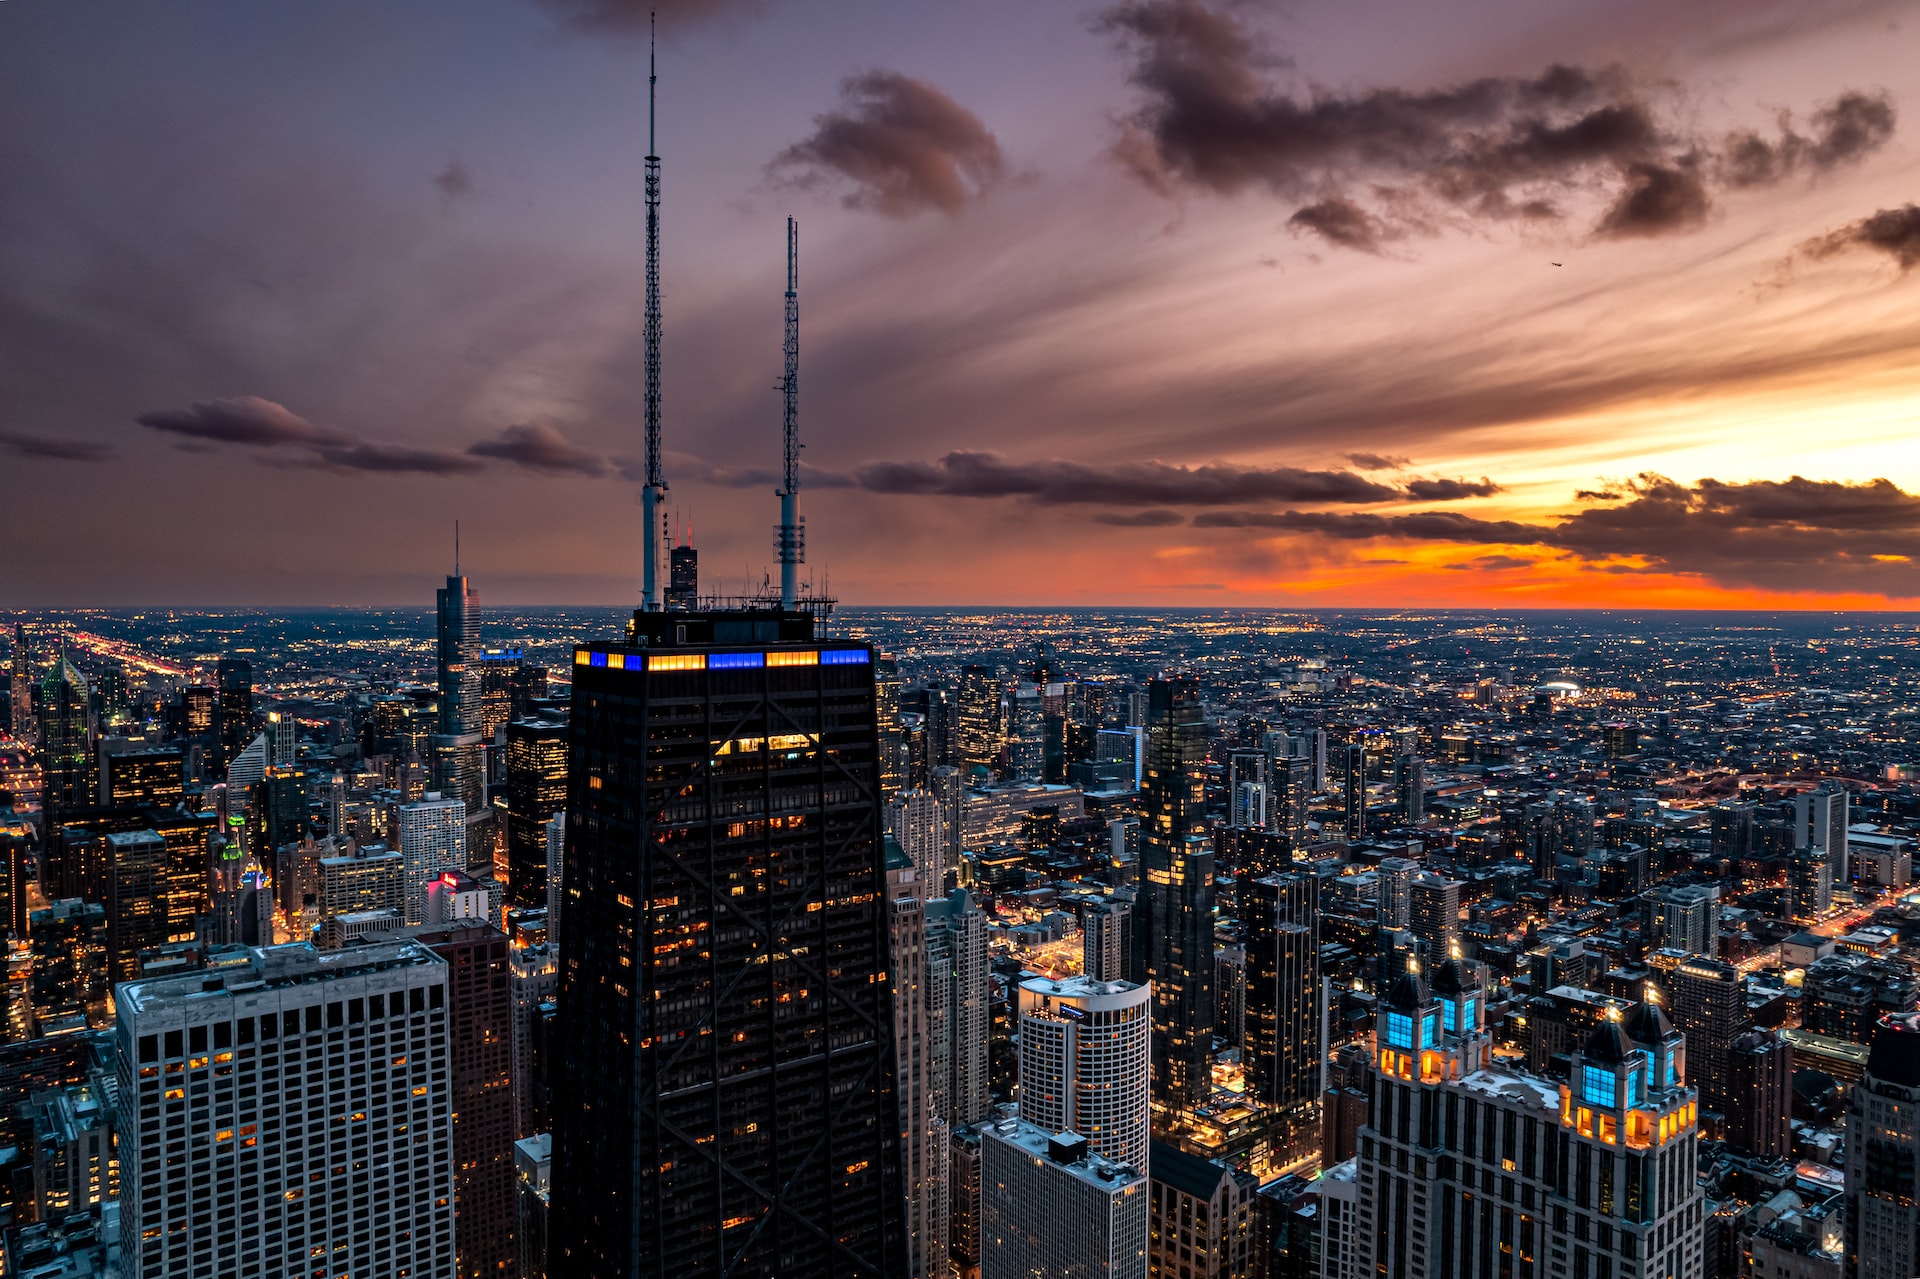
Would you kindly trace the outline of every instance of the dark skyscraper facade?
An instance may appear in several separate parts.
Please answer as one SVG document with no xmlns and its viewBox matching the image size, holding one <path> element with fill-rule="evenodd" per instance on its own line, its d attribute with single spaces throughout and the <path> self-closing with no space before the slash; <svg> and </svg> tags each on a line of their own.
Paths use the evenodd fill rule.
<svg viewBox="0 0 1920 1279">
<path fill-rule="evenodd" d="M 95 764 L 93 757 L 94 732 L 89 687 L 84 675 L 64 656 L 40 680 L 38 714 L 43 785 L 42 804 L 49 813 L 87 808 L 93 803 Z"/>
<path fill-rule="evenodd" d="M 218 769 L 223 773 L 234 758 L 250 744 L 254 737 L 253 723 L 254 697 L 251 663 L 243 658 L 223 657 L 217 661 L 213 727 L 217 734 Z"/>
<path fill-rule="evenodd" d="M 507 904 L 523 908 L 544 908 L 548 899 L 545 823 L 566 804 L 568 727 L 563 723 L 539 718 L 511 722 L 506 729 L 506 829 L 508 860 Z"/>
<path fill-rule="evenodd" d="M 1198 684 L 1188 676 L 1152 680 L 1148 693 L 1143 792 L 1145 808 L 1134 919 L 1135 980 L 1152 982 L 1152 1086 L 1156 1130 L 1177 1122 L 1177 1116 L 1206 1099 L 1211 1090 L 1210 1053 L 1214 1019 L 1213 854 L 1202 831 L 1206 735 Z"/>
<path fill-rule="evenodd" d="M 1245 927 L 1247 1002 L 1243 1060 L 1250 1089 L 1258 1099 L 1296 1118 L 1311 1118 L 1310 1109 L 1321 1094 L 1317 882 L 1310 874 L 1283 874 L 1250 881 L 1241 886 L 1241 913 Z"/>
<path fill-rule="evenodd" d="M 466 577 L 459 575 L 456 565 L 456 575 L 448 577 L 446 586 L 436 592 L 437 614 L 437 683 L 439 690 L 438 734 L 445 736 L 455 736 L 480 731 L 480 673 L 478 667 L 477 597 L 470 591 Z"/>
<path fill-rule="evenodd" d="M 872 652 L 864 647 L 815 641 L 809 614 L 640 612 L 628 646 L 589 645 L 576 652 L 573 683 L 559 1032 L 567 1050 L 558 1057 L 548 1273 L 558 1279 L 781 1274 L 788 1278 L 905 1274 L 906 1254 L 900 1111 L 896 1101 Z"/>
</svg>

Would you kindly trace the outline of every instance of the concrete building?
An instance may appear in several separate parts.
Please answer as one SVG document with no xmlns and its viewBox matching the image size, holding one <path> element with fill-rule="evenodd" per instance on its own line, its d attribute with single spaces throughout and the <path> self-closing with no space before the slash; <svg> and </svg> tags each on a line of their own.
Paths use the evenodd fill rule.
<svg viewBox="0 0 1920 1279">
<path fill-rule="evenodd" d="M 509 982 L 512 1012 L 511 1045 L 511 1072 L 515 1139 L 526 1139 L 545 1129 L 536 1118 L 534 1052 L 542 1005 L 554 999 L 558 989 L 557 950 L 549 943 L 511 948 L 509 956 Z"/>
<path fill-rule="evenodd" d="M 121 1106 L 122 1216 L 130 1272 L 146 1279 L 202 1279 L 210 1275 L 310 1275 L 314 1257 L 326 1257 L 332 1273 L 407 1274 L 417 1279 L 454 1277 L 454 1177 L 446 964 L 425 947 L 405 942 L 324 955 L 303 944 L 253 951 L 243 967 L 123 985 L 117 1000 Z"/>
<path fill-rule="evenodd" d="M 1451 954 L 1459 936 L 1462 883 L 1424 872 L 1413 877 L 1408 886 L 1408 929 L 1425 943 L 1430 962 L 1437 963 Z"/>
<path fill-rule="evenodd" d="M 989 1054 L 990 991 L 986 916 L 966 889 L 956 888 L 945 896 L 925 903 L 930 1036 L 935 1110 L 954 1131 L 984 1121 L 991 1113 Z"/>
<path fill-rule="evenodd" d="M 1260 1182 L 1252 1174 L 1157 1141 L 1151 1148 L 1148 1265 L 1149 1279 L 1254 1279 L 1261 1274 L 1256 1259 L 1255 1203 Z"/>
<path fill-rule="evenodd" d="M 1246 967 L 1246 1033 L 1242 1045 L 1242 1064 L 1250 1091 L 1260 1102 L 1276 1108 L 1297 1123 L 1311 1122 L 1311 1110 L 1320 1096 L 1322 1041 L 1319 953 L 1320 940 L 1317 881 L 1310 875 L 1289 874 L 1264 877 L 1240 885 L 1240 910 L 1245 929 Z"/>
<path fill-rule="evenodd" d="M 516 1211 L 517 1272 L 519 1279 L 545 1279 L 547 1271 L 546 1224 L 550 1190 L 552 1143 L 550 1134 L 542 1133 L 521 1139 L 514 1144 L 518 1192 Z"/>
<path fill-rule="evenodd" d="M 425 923 L 428 884 L 444 871 L 466 869 L 466 804 L 458 799 L 441 797 L 436 791 L 417 802 L 399 805 L 396 818 L 397 836 L 403 860 L 407 895 L 405 917 L 409 924 Z"/>
<path fill-rule="evenodd" d="M 1791 1121 L 1793 1058 L 1791 1046 L 1777 1035 L 1761 1030 L 1750 1030 L 1732 1039 L 1727 1048 L 1728 1094 L 1724 1136 L 1729 1143 L 1766 1158 L 1787 1159 L 1794 1155 Z"/>
<path fill-rule="evenodd" d="M 390 910 L 405 914 L 406 904 L 405 861 L 403 855 L 380 844 L 356 845 L 351 853 L 322 857 L 317 860 L 319 912 L 322 919 L 361 911 Z"/>
<path fill-rule="evenodd" d="M 1671 998 L 1668 1011 L 1685 1037 L 1702 1107 L 1724 1116 L 1728 1105 L 1728 1051 L 1733 1040 L 1753 1026 L 1746 1004 L 1744 981 L 1738 969 L 1717 961 L 1701 959 L 1682 962 L 1668 975 L 1667 984 Z"/>
<path fill-rule="evenodd" d="M 1097 980 L 1106 981 L 1127 980 L 1131 969 L 1133 943 L 1131 934 L 1132 902 L 1129 897 L 1110 897 L 1088 906 L 1082 917 L 1083 941 L 1083 973 Z"/>
<path fill-rule="evenodd" d="M 942 1055 L 936 1051 L 929 1024 L 935 1003 L 929 981 L 926 920 L 917 867 L 891 835 L 885 843 L 891 975 L 894 994 L 893 1038 L 896 1055 L 895 1092 L 899 1102 L 903 1145 L 902 1174 L 908 1203 L 907 1224 L 908 1275 L 913 1279 L 945 1279 L 947 1266 L 948 1203 L 947 1164 L 949 1142 L 945 1117 L 938 1111 L 935 1078 Z"/>
<path fill-rule="evenodd" d="M 1138 1169 L 1147 1166 L 1151 1127 L 1149 1047 L 1151 988 L 1123 982 L 1098 982 L 1083 976 L 1063 979 L 1032 978 L 1018 987 L 1021 1119 L 1045 1133 L 1077 1133 L 1094 1153 Z"/>
<path fill-rule="evenodd" d="M 1718 958 L 1719 889 L 1717 885 L 1686 885 L 1655 890 L 1645 898 L 1644 931 L 1650 949 L 1668 949 L 1709 959 Z"/>
<path fill-rule="evenodd" d="M 1051 1134 L 1021 1120 L 1006 1120 L 981 1130 L 981 1279 L 1146 1279 L 1150 1189 L 1145 1174 L 1132 1166 L 1108 1160 L 1091 1150 L 1086 1140 L 1074 1134 Z"/>
</svg>

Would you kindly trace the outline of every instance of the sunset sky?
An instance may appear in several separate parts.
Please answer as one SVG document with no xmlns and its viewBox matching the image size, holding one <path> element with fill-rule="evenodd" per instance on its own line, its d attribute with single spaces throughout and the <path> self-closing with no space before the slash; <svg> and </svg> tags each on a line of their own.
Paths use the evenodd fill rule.
<svg viewBox="0 0 1920 1279">
<path fill-rule="evenodd" d="M 799 218 L 808 569 L 848 603 L 1920 608 L 1920 3 L 1261 0 L 661 0 L 659 148 L 664 167 L 665 435 L 670 503 L 694 533 L 709 588 L 757 586 L 772 557 L 785 216 Z M 0 467 L 5 480 L 0 606 L 428 603 L 461 521 L 464 565 L 485 603 L 623 603 L 637 597 L 647 0 L 330 0 L 329 4 L 8 0 L 0 10 Z"/>
</svg>

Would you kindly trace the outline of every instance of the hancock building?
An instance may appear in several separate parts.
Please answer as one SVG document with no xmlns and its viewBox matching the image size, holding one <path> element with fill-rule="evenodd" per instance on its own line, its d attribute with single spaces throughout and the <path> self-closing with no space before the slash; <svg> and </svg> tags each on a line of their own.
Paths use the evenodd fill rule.
<svg viewBox="0 0 1920 1279">
<path fill-rule="evenodd" d="M 1359 1135 L 1357 1222 L 1351 1260 L 1329 1279 L 1702 1279 L 1703 1200 L 1696 1180 L 1697 1100 L 1685 1083 L 1685 1041 L 1653 1002 L 1636 1006 L 1621 1020 L 1606 1020 L 1572 1056 L 1571 1085 L 1540 1078 L 1495 1059 L 1484 1023 L 1485 992 L 1481 966 L 1454 957 L 1436 967 L 1430 985 L 1416 968 L 1391 987 L 1376 1016 L 1368 1120 Z"/>
</svg>

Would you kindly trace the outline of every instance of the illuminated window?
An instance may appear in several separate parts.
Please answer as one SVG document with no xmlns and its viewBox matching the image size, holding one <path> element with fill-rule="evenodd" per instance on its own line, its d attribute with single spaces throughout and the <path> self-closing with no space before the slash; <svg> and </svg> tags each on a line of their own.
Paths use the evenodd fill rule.
<svg viewBox="0 0 1920 1279">
<path fill-rule="evenodd" d="M 600 652 L 594 652 L 590 654 L 590 665 L 597 667 L 605 667 L 608 663 L 608 659 L 607 654 Z"/>
<path fill-rule="evenodd" d="M 711 655 L 708 662 L 709 669 L 719 670 L 728 669 L 756 669 L 766 666 L 764 653 L 728 653 Z"/>
<path fill-rule="evenodd" d="M 821 665 L 837 665 L 866 664 L 869 660 L 869 652 L 864 649 L 823 650 L 818 659 Z"/>
<path fill-rule="evenodd" d="M 1441 1002 L 1442 1016 L 1442 1024 L 1445 1031 L 1454 1032 L 1460 1029 L 1455 1001 L 1443 998 Z"/>
<path fill-rule="evenodd" d="M 706 656 L 701 654 L 664 654 L 648 656 L 646 668 L 650 671 L 686 671 L 706 669 Z"/>
<path fill-rule="evenodd" d="M 577 649 L 575 655 L 575 665 L 587 665 L 591 664 L 592 655 L 589 650 L 583 649 Z"/>
<path fill-rule="evenodd" d="M 1462 1020 L 1462 1030 L 1469 1029 L 1477 1026 L 1477 1019 L 1476 998 L 1468 995 L 1464 1002 L 1464 1012 Z"/>
<path fill-rule="evenodd" d="M 624 654 L 616 653 L 611 653 L 606 655 L 606 664 L 609 668 L 618 669 L 622 669 L 625 667 L 626 659 Z"/>
<path fill-rule="evenodd" d="M 1615 1104 L 1616 1075 L 1613 1071 L 1604 1067 L 1582 1064 L 1581 1100 L 1589 1105 L 1611 1107 Z"/>
<path fill-rule="evenodd" d="M 766 665 L 770 667 L 803 666 L 811 666 L 819 664 L 819 652 L 814 650 L 803 651 L 773 652 L 766 654 Z"/>
<path fill-rule="evenodd" d="M 1409 1014 L 1389 1012 L 1387 1016 L 1387 1041 L 1392 1047 L 1413 1048 L 1413 1019 Z"/>
</svg>

